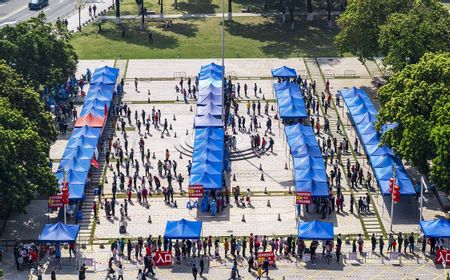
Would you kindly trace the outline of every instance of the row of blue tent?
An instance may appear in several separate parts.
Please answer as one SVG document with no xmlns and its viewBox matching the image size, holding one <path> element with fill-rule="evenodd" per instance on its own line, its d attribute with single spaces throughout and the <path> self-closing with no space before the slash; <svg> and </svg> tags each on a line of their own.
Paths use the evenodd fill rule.
<svg viewBox="0 0 450 280">
<path fill-rule="evenodd" d="M 394 164 L 396 167 L 396 183 L 400 188 L 401 195 L 417 195 L 411 181 L 407 174 L 402 162 L 394 153 L 390 148 L 385 145 L 381 145 L 380 139 L 381 135 L 375 128 L 375 123 L 377 120 L 377 111 L 367 94 L 363 89 L 353 87 L 349 89 L 341 91 L 341 95 L 348 110 L 351 119 L 355 126 L 358 135 L 374 172 L 375 177 L 381 189 L 383 195 L 390 195 L 389 188 L 390 178 L 394 177 Z"/>
<path fill-rule="evenodd" d="M 90 87 L 84 102 L 79 118 L 75 124 L 75 126 L 62 157 L 56 174 L 60 187 L 64 176 L 64 172 L 66 172 L 66 180 L 69 184 L 69 200 L 74 201 L 84 199 L 84 188 L 93 159 L 98 158 L 97 146 L 103 130 L 103 126 L 107 117 L 108 111 L 111 105 L 113 97 L 115 84 L 119 73 L 119 69 L 106 66 L 95 70 L 91 82 Z"/>
<path fill-rule="evenodd" d="M 195 119 L 194 148 L 193 147 L 192 165 L 190 179 L 190 185 L 202 185 L 204 189 L 212 190 L 221 189 L 222 185 L 224 153 L 224 133 L 222 113 L 222 67 L 213 63 L 202 67 L 199 76 L 199 89 L 197 105 L 197 113 Z"/>
<path fill-rule="evenodd" d="M 277 99 L 277 103 L 278 105 L 280 118 L 284 119 L 289 118 L 306 118 L 307 114 L 304 101 L 298 84 L 289 82 L 287 79 L 286 81 L 279 83 L 274 84 L 275 95 Z M 295 69 L 290 68 L 283 66 L 272 70 L 272 77 L 277 78 L 296 78 L 297 76 Z"/>
<path fill-rule="evenodd" d="M 312 127 L 297 123 L 297 124 L 285 126 L 285 132 L 288 144 L 293 158 L 294 180 L 296 192 L 311 192 L 312 197 L 325 197 L 329 195 L 329 193 L 325 165 L 323 159 L 322 154 L 313 131 Z"/>
</svg>

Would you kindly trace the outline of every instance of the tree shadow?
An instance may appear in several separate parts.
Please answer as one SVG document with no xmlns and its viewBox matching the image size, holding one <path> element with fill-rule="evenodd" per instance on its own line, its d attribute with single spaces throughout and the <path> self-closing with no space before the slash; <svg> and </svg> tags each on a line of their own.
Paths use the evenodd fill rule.
<svg viewBox="0 0 450 280">
<path fill-rule="evenodd" d="M 267 17 L 263 23 L 253 24 L 243 24 L 239 22 L 233 22 L 227 25 L 227 31 L 232 35 L 251 39 L 266 43 L 267 44 L 261 47 L 262 52 L 269 56 L 283 58 L 295 55 L 299 57 L 302 56 L 338 56 L 338 53 L 333 44 L 333 37 L 337 33 L 337 29 L 329 30 L 326 25 L 327 23 L 324 18 L 318 18 L 312 22 L 308 22 L 302 17 L 296 17 L 294 22 L 295 30 L 291 30 L 291 23 L 282 24 L 280 18 L 276 17 Z"/>
<path fill-rule="evenodd" d="M 189 0 L 186 2 L 178 2 L 176 6 L 177 10 L 183 13 L 192 14 L 199 13 L 210 14 L 215 13 L 215 9 L 220 7 L 217 5 L 212 3 L 212 0 Z M 171 5 L 175 8 L 175 3 Z"/>
<path fill-rule="evenodd" d="M 166 29 L 161 26 L 160 28 L 162 32 L 174 33 L 182 35 L 189 37 L 195 37 L 198 31 L 198 26 L 195 25 L 191 23 L 187 23 L 177 22 L 173 24 L 173 25 L 170 29 Z"/>
<path fill-rule="evenodd" d="M 102 31 L 97 36 L 102 36 L 110 40 L 120 41 L 125 42 L 128 44 L 144 46 L 151 48 L 160 49 L 164 49 L 177 48 L 179 44 L 178 40 L 172 36 L 166 35 L 161 31 L 150 27 L 147 23 L 145 31 L 140 31 L 140 22 L 136 21 L 128 21 L 120 26 L 112 23 L 103 24 Z M 149 37 L 149 31 L 152 35 L 152 42 L 150 42 Z M 124 30 L 124 36 L 122 37 L 123 32 Z"/>
</svg>

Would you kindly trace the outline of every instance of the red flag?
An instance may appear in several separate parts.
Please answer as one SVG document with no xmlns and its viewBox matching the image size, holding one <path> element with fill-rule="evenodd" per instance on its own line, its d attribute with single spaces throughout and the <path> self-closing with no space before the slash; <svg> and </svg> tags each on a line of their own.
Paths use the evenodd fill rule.
<svg viewBox="0 0 450 280">
<path fill-rule="evenodd" d="M 105 118 L 108 114 L 108 109 L 106 103 L 106 102 L 105 100 L 104 106 L 104 110 Z"/>
<path fill-rule="evenodd" d="M 92 157 L 90 164 L 96 168 L 98 169 L 100 166 L 98 162 L 93 158 Z"/>
</svg>

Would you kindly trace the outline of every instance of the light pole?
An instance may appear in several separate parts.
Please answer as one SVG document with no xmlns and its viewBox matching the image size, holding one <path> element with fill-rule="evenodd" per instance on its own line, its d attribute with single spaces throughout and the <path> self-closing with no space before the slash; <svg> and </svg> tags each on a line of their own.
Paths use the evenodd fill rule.
<svg viewBox="0 0 450 280">
<path fill-rule="evenodd" d="M 222 64 L 222 75 L 221 79 L 222 87 L 222 115 L 224 125 L 225 123 L 225 111 L 226 113 L 225 106 L 225 93 L 224 95 L 225 89 L 223 88 L 227 85 L 224 85 L 225 68 L 224 67 L 224 22 L 225 0 L 222 0 Z"/>
<path fill-rule="evenodd" d="M 393 173 L 393 186 L 391 196 L 391 219 L 390 228 L 390 232 L 393 232 L 393 228 L 394 210 L 394 191 L 396 184 L 396 165 L 394 162 Z"/>
<path fill-rule="evenodd" d="M 83 5 L 82 0 L 77 0 L 76 3 L 76 7 L 78 10 L 78 20 L 79 18 L 78 30 L 81 31 L 81 9 Z"/>
</svg>

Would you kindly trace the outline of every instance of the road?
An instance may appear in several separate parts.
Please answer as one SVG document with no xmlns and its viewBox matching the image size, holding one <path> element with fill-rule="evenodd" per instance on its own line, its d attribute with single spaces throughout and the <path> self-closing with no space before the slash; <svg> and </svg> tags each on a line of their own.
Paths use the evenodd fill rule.
<svg viewBox="0 0 450 280">
<path fill-rule="evenodd" d="M 30 18 L 37 15 L 40 11 L 32 10 L 31 12 L 28 8 L 28 0 L 8 0 L 4 1 L 0 0 L 0 27 L 7 25 L 12 25 Z M 53 22 L 57 20 L 57 18 L 64 18 L 74 13 L 75 13 L 75 0 L 49 0 L 49 5 L 41 10 L 46 14 L 49 21 Z"/>
</svg>

